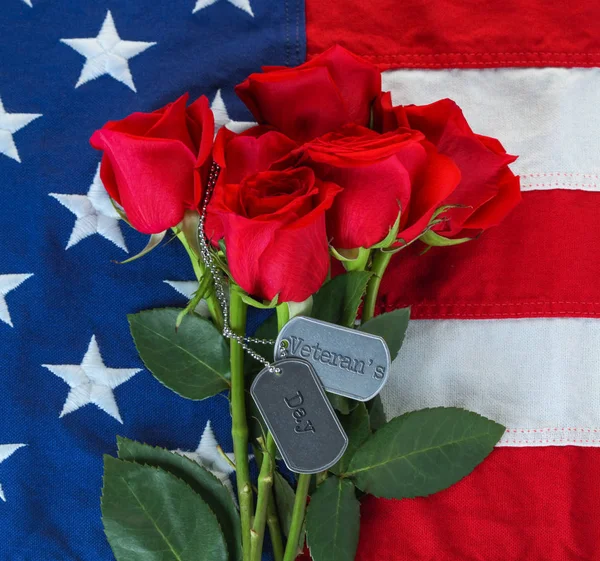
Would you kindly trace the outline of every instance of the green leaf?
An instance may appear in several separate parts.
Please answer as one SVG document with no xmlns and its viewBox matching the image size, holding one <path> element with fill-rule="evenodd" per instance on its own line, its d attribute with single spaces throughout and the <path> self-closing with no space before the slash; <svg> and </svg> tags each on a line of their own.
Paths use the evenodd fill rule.
<svg viewBox="0 0 600 561">
<path fill-rule="evenodd" d="M 289 310 L 289 318 L 291 319 L 297 316 L 310 316 L 312 311 L 313 303 L 313 297 L 312 295 L 302 302 L 286 302 Z"/>
<path fill-rule="evenodd" d="M 369 413 L 370 421 L 370 428 L 372 432 L 376 431 L 384 425 L 385 425 L 387 421 L 384 410 L 382 401 L 380 395 L 378 395 L 367 403 L 367 408 Z"/>
<path fill-rule="evenodd" d="M 244 292 L 240 290 L 241 296 L 242 301 L 251 306 L 258 309 L 272 309 L 276 307 L 278 303 L 279 294 L 278 294 L 269 302 L 264 301 L 262 302 L 257 300 L 251 296 Z"/>
<path fill-rule="evenodd" d="M 329 392 L 325 392 L 333 408 L 343 415 L 347 415 L 350 414 L 358 402 L 357 402 L 346 397 L 335 394 Z"/>
<path fill-rule="evenodd" d="M 346 471 L 351 460 L 356 451 L 369 437 L 371 433 L 369 415 L 365 403 L 359 403 L 349 415 L 340 416 L 340 421 L 348 437 L 349 442 L 346 450 L 343 456 L 337 464 L 329 470 L 338 475 Z"/>
<path fill-rule="evenodd" d="M 180 309 L 155 309 L 129 315 L 130 329 L 138 351 L 145 365 L 160 382 L 183 397 L 196 400 L 206 399 L 230 387 L 229 350 L 224 338 L 211 322 L 194 314 L 185 316 L 178 330 L 174 329 Z"/>
<path fill-rule="evenodd" d="M 395 221 L 393 225 L 390 229 L 386 237 L 380 242 L 372 246 L 371 249 L 385 249 L 391 246 L 396 240 L 398 234 L 402 212 L 401 210 L 400 210 Z"/>
<path fill-rule="evenodd" d="M 176 322 L 176 330 L 178 330 L 184 317 L 195 310 L 201 301 L 209 291 L 210 288 L 211 290 L 212 278 L 210 274 L 204 274 L 201 279 L 198 287 L 192 296 L 186 307 L 179 312 Z"/>
<path fill-rule="evenodd" d="M 392 361 L 395 359 L 402 345 L 408 325 L 410 317 L 410 308 L 401 308 L 388 313 L 383 313 L 373 318 L 360 326 L 359 330 L 364 332 L 383 337 L 387 344 Z"/>
<path fill-rule="evenodd" d="M 313 317 L 320 320 L 349 327 L 353 326 L 359 306 L 371 273 L 364 271 L 353 271 L 338 276 L 328 282 L 313 296 Z"/>
<path fill-rule="evenodd" d="M 438 407 L 411 412 L 391 420 L 370 437 L 356 452 L 345 475 L 353 478 L 357 487 L 363 491 L 379 497 L 394 498 L 404 498 L 428 495 L 443 490 L 466 476 L 489 454 L 504 432 L 504 427 L 497 423 L 475 413 L 463 409 Z"/>
<path fill-rule="evenodd" d="M 286 537 L 288 536 L 292 518 L 292 514 L 295 497 L 295 492 L 287 481 L 277 470 L 274 474 L 274 488 L 276 506 L 283 532 Z M 298 552 L 302 551 L 304 547 L 305 537 L 305 526 L 306 522 L 304 522 L 299 536 L 298 545 Z"/>
<path fill-rule="evenodd" d="M 273 488 L 274 490 L 277 509 L 281 523 L 281 526 L 285 536 L 288 536 L 292 518 L 292 514 L 295 497 L 295 493 L 294 491 L 288 482 L 279 472 L 275 471 L 274 476 Z"/>
<path fill-rule="evenodd" d="M 146 465 L 142 465 L 104 456 L 104 483 L 102 499 L 102 517 L 106 536 L 117 561 L 227 561 L 228 557 L 225 541 L 216 517 L 205 502 L 185 483 L 164 470 Z"/>
<path fill-rule="evenodd" d="M 139 464 L 146 464 L 163 469 L 188 484 L 209 506 L 219 521 L 228 549 L 230 561 L 241 561 L 242 557 L 240 518 L 236 506 L 230 493 L 217 477 L 203 467 L 188 458 L 161 448 L 144 444 L 117 436 L 118 457 L 123 460 L 135 462 Z"/>
<path fill-rule="evenodd" d="M 142 257 L 147 254 L 160 244 L 167 232 L 165 231 L 159 233 L 151 235 L 147 244 L 139 253 L 125 260 L 115 263 L 120 264 L 126 264 L 138 259 Z"/>
<path fill-rule="evenodd" d="M 190 257 L 200 261 L 201 251 L 198 236 L 198 231 L 200 216 L 197 210 L 188 209 L 184 212 L 184 216 L 182 222 L 178 226 L 184 237 L 188 248 L 192 251 Z"/>
<path fill-rule="evenodd" d="M 354 560 L 358 542 L 360 525 L 360 507 L 355 495 L 355 488 L 351 481 L 332 476 L 322 483 L 311 497 L 306 519 L 307 539 L 313 561 L 349 561 Z"/>
<path fill-rule="evenodd" d="M 431 230 L 428 230 L 422 234 L 419 239 L 424 243 L 430 246 L 435 247 L 439 247 L 452 246 L 462 244 L 471 241 L 473 238 L 466 237 L 462 238 L 447 238 L 436 233 Z"/>
<path fill-rule="evenodd" d="M 337 260 L 341 261 L 346 271 L 364 271 L 368 263 L 371 253 L 370 249 L 361 247 L 348 250 L 344 249 L 340 249 L 338 250 L 333 247 L 330 247 L 330 252 Z"/>
</svg>

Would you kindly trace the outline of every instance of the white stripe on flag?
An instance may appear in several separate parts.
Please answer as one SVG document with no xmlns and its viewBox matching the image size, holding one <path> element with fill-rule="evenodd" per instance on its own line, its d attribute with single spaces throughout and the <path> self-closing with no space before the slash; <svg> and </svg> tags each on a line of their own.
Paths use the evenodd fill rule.
<svg viewBox="0 0 600 561">
<path fill-rule="evenodd" d="M 511 169 L 522 176 L 522 190 L 575 189 L 600 192 L 600 68 L 503 68 L 499 69 L 449 70 L 395 70 L 383 72 L 383 90 L 390 90 L 395 104 L 426 104 L 441 98 L 449 97 L 458 103 L 475 132 L 500 139 L 508 152 L 520 156 Z"/>
<path fill-rule="evenodd" d="M 600 320 L 584 318 L 538 318 L 532 319 L 474 320 L 414 320 L 410 322 L 405 342 L 392 367 L 391 374 L 381 395 L 386 415 L 392 417 L 408 411 L 434 406 L 455 406 L 467 408 L 504 424 L 508 429 L 500 444 L 510 446 L 565 445 L 600 446 Z"/>
</svg>

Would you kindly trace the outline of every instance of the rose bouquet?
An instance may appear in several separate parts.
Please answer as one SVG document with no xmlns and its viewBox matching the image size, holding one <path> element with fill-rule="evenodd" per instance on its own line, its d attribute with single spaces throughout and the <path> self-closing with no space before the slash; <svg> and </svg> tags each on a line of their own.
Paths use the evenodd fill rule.
<svg viewBox="0 0 600 561">
<path fill-rule="evenodd" d="M 489 454 L 505 428 L 473 412 L 445 407 L 415 411 L 387 421 L 377 396 L 401 347 L 409 318 L 408 308 L 375 315 L 379 286 L 391 257 L 413 242 L 427 248 L 465 243 L 501 221 L 520 200 L 519 181 L 507 167 L 514 160 L 496 139 L 474 134 L 456 103 L 447 99 L 423 106 L 394 106 L 375 66 L 336 46 L 297 68 L 268 67 L 250 76 L 235 90 L 259 123 L 240 134 L 221 127 L 214 138 L 214 118 L 204 96 L 189 105 L 187 95 L 153 113 L 137 113 L 106 125 L 92 136 L 91 145 L 103 151 L 101 178 L 119 213 L 135 229 L 152 237 L 140 256 L 157 246 L 170 229 L 185 247 L 199 282 L 197 291 L 185 309 L 154 309 L 129 316 L 132 335 L 144 363 L 158 380 L 184 398 L 199 400 L 229 392 L 238 500 L 205 467 L 167 450 L 119 438 L 118 458 L 106 457 L 102 509 L 105 532 L 118 561 L 161 560 L 259 561 L 267 527 L 276 561 L 295 559 L 307 543 L 314 561 L 353 560 L 358 541 L 360 496 L 367 494 L 399 499 L 436 493 L 467 475 Z M 267 318 L 254 333 L 248 333 L 247 315 L 257 308 Z M 251 444 L 259 470 L 258 481 L 251 480 L 248 455 Z M 204 302 L 206 314 L 197 313 Z"/>
</svg>

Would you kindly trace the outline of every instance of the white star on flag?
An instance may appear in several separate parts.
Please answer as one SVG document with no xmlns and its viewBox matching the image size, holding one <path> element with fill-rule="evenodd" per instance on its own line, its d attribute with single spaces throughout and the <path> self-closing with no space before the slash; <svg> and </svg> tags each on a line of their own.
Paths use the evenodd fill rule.
<svg viewBox="0 0 600 561">
<path fill-rule="evenodd" d="M 233 453 L 225 453 L 220 450 L 210 421 L 208 421 L 203 432 L 199 445 L 195 451 L 183 451 L 179 449 L 173 451 L 198 463 L 217 477 L 230 492 L 237 505 L 237 501 L 229 475 L 235 471 L 230 462 L 223 457 L 224 454 L 231 462 L 235 462 Z M 254 455 L 249 455 L 249 459 L 253 459 Z"/>
<path fill-rule="evenodd" d="M 164 282 L 170 286 L 179 293 L 186 297 L 189 300 L 191 300 L 199 286 L 198 281 L 173 281 L 165 280 Z M 196 313 L 204 317 L 211 317 L 206 302 L 203 298 L 194 309 Z"/>
<path fill-rule="evenodd" d="M 246 121 L 239 121 L 231 120 L 228 114 L 228 112 L 222 97 L 220 88 L 216 93 L 211 105 L 211 110 L 213 111 L 215 122 L 215 134 L 223 126 L 236 133 L 240 133 L 257 124 L 256 122 Z"/>
<path fill-rule="evenodd" d="M 67 250 L 86 237 L 97 234 L 114 243 L 118 247 L 128 252 L 119 224 L 120 218 L 111 201 L 100 179 L 100 165 L 98 165 L 95 175 L 87 195 L 74 195 L 50 193 L 49 195 L 57 200 L 77 217 L 66 247 Z"/>
<path fill-rule="evenodd" d="M 18 287 L 26 280 L 34 274 L 5 274 L 0 276 L 0 320 L 13 328 L 13 325 L 5 297 L 8 293 Z"/>
<path fill-rule="evenodd" d="M 6 444 L 0 445 L 0 464 L 13 454 L 17 450 L 22 447 L 26 446 L 26 444 L 21 443 L 19 444 Z M 0 500 L 6 502 L 6 498 L 1 483 L 0 486 Z"/>
<path fill-rule="evenodd" d="M 119 386 L 127 381 L 141 370 L 136 368 L 128 369 L 121 369 L 109 368 L 104 365 L 95 336 L 92 336 L 88 349 L 80 365 L 42 365 L 54 374 L 64 380 L 71 388 L 59 417 L 60 418 L 88 404 L 94 404 L 121 423 L 123 422 L 112 390 Z"/>
<path fill-rule="evenodd" d="M 247 13 L 254 18 L 254 15 L 250 4 L 250 0 L 226 0 L 231 4 Z M 211 5 L 215 4 L 219 0 L 197 0 L 195 7 L 192 13 L 195 13 Z"/>
<path fill-rule="evenodd" d="M 13 134 L 26 126 L 34 120 L 42 116 L 41 114 L 33 114 L 7 113 L 3 105 L 1 97 L 0 99 L 0 153 L 4 154 L 20 163 L 21 161 L 17 148 L 14 141 Z"/>
<path fill-rule="evenodd" d="M 75 88 L 106 74 L 123 83 L 136 93 L 136 90 L 130 70 L 128 60 L 140 54 L 150 47 L 157 44 L 153 42 L 127 41 L 120 39 L 111 12 L 108 11 L 101 29 L 97 37 L 93 38 L 69 39 L 61 39 L 61 42 L 69 46 L 86 58 L 81 74 Z"/>
<path fill-rule="evenodd" d="M 29 7 L 33 7 L 31 0 L 23 0 L 24 4 L 25 2 Z"/>
</svg>

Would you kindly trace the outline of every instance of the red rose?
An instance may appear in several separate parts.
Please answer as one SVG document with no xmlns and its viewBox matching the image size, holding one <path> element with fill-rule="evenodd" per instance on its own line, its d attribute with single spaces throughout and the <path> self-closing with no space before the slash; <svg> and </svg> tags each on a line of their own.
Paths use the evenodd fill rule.
<svg viewBox="0 0 600 561">
<path fill-rule="evenodd" d="M 237 135 L 223 126 L 217 135 L 213 149 L 213 159 L 220 166 L 221 170 L 219 180 L 220 184 L 226 179 L 226 183 L 237 184 L 241 183 L 245 178 L 258 172 L 268 170 L 273 163 L 285 156 L 297 147 L 296 143 L 281 133 L 265 126 L 255 126 Z M 205 231 L 208 238 L 217 243 L 223 236 L 223 227 L 219 216 L 214 212 L 211 204 L 208 209 Z"/>
<path fill-rule="evenodd" d="M 319 180 L 310 168 L 301 167 L 279 171 L 260 171 L 245 178 L 238 183 L 230 183 L 228 169 L 222 170 L 210 204 L 211 212 L 219 218 L 223 230 L 229 267 L 233 278 L 248 294 L 271 301 L 277 294 L 279 302 L 293 301 L 302 302 L 319 289 L 326 278 L 329 266 L 329 254 L 324 212 L 330 208 L 339 187 L 334 184 Z"/>
<path fill-rule="evenodd" d="M 411 242 L 425 230 L 435 211 L 454 189 L 460 178 L 459 171 L 450 159 L 438 153 L 432 145 L 425 141 L 421 133 L 402 128 L 382 134 L 358 125 L 347 125 L 339 130 L 317 138 L 295 151 L 296 165 L 303 165 L 315 170 L 317 177 L 337 184 L 344 189 L 337 197 L 327 215 L 328 234 L 334 247 L 338 249 L 368 248 L 384 240 L 401 212 L 398 236 L 403 244 Z"/>
<path fill-rule="evenodd" d="M 123 207 L 130 222 L 138 231 L 148 234 L 159 233 L 180 223 L 186 209 L 196 209 L 202 195 L 206 168 L 212 145 L 214 121 L 207 99 L 203 96 L 186 108 L 188 98 L 187 94 L 167 106 L 152 113 L 134 113 L 122 120 L 108 122 L 104 127 L 93 134 L 90 141 L 93 147 L 104 152 L 101 167 L 101 178 L 106 189 L 112 198 Z M 202 169 L 195 181 L 194 168 Z"/>
<path fill-rule="evenodd" d="M 473 236 L 482 231 L 501 222 L 521 199 L 519 178 L 513 174 L 508 165 L 516 160 L 515 156 L 508 155 L 500 142 L 496 139 L 475 134 L 467 123 L 461 110 L 453 101 L 446 99 L 424 106 L 403 106 L 393 107 L 390 94 L 386 92 L 380 96 L 375 105 L 375 124 L 382 132 L 393 129 L 400 124 L 422 132 L 428 140 L 436 146 L 439 152 L 452 158 L 460 170 L 462 178 L 456 190 L 444 201 L 444 205 L 461 205 L 462 208 L 452 208 L 444 214 L 447 220 L 434 227 L 434 231 L 447 237 Z"/>
<path fill-rule="evenodd" d="M 331 131 L 345 124 L 354 123 L 366 126 L 369 122 L 372 103 L 381 90 L 381 76 L 376 67 L 339 46 L 335 46 L 311 60 L 295 68 L 279 67 L 265 67 L 263 73 L 252 74 L 241 84 L 236 87 L 236 92 L 260 123 L 272 125 L 294 140 L 304 142 Z"/>
</svg>

